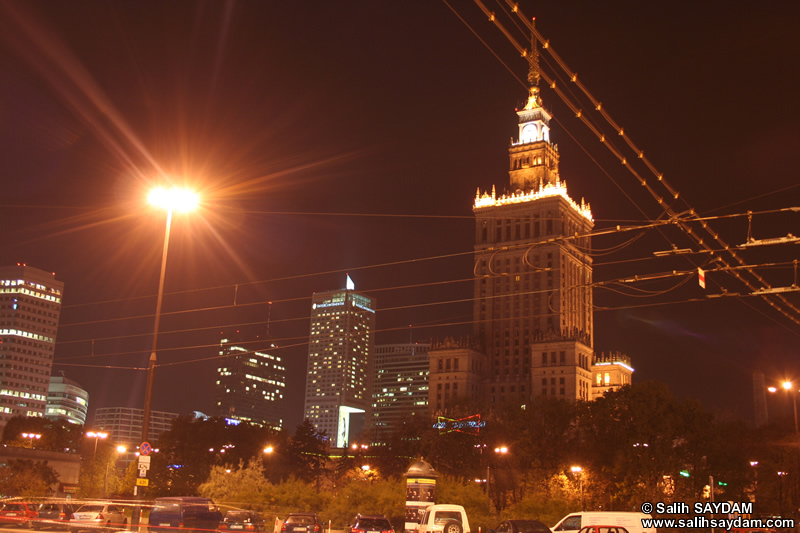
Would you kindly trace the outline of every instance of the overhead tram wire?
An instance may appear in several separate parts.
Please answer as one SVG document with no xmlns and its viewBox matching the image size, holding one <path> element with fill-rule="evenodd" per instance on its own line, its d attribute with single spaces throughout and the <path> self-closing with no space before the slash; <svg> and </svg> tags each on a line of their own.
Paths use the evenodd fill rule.
<svg viewBox="0 0 800 533">
<path fill-rule="evenodd" d="M 541 43 L 570 79 L 592 103 L 594 108 L 626 143 L 637 159 L 641 160 L 657 180 L 676 201 L 680 197 L 679 192 L 666 181 L 663 176 L 644 155 L 644 151 L 638 148 L 620 126 L 612 118 L 599 101 L 595 99 L 579 79 L 576 72 L 572 71 L 535 28 L 511 0 L 505 0 L 530 31 L 537 41 Z M 640 183 L 657 202 L 671 219 L 676 213 L 653 188 L 647 181 L 639 175 L 621 152 L 608 144 L 604 135 L 583 116 L 583 111 L 567 98 L 564 92 L 541 71 L 542 77 L 568 106 Z M 763 295 L 766 302 L 790 320 L 800 325 L 800 309 L 782 295 Z M 747 267 L 747 263 L 716 233 L 711 230 L 706 223 L 701 223 L 702 229 L 741 266 Z M 701 236 L 683 222 L 679 221 L 677 226 L 700 246 L 710 250 L 709 246 Z M 757 291 L 756 286 L 748 279 L 742 276 L 736 271 L 732 271 L 732 275 L 752 291 Z M 744 270 L 758 281 L 765 288 L 773 288 L 764 278 L 750 268 Z M 525 50 L 501 27 L 502 32 L 522 54 Z M 696 212 L 683 197 L 682 202 L 688 207 L 690 213 L 696 216 Z M 728 267 L 729 263 L 723 256 L 718 256 L 720 261 Z M 779 305 L 771 296 L 775 296 L 783 305 Z M 474 0 L 481 6 L 480 0 Z"/>
<path fill-rule="evenodd" d="M 595 307 L 596 312 L 639 308 L 666 305 L 674 305 L 707 301 L 725 297 L 732 297 L 741 298 L 749 296 L 736 293 L 724 293 L 716 295 L 710 295 L 700 298 L 689 298 L 664 302 L 657 302 L 649 304 L 638 304 L 610 307 Z M 474 319 L 454 322 L 421 324 L 414 324 L 415 329 L 420 329 L 462 326 L 473 324 L 479 321 Z M 146 370 L 148 368 L 128 367 L 105 365 L 94 365 L 71 363 L 65 363 L 60 360 L 54 361 L 53 365 L 74 366 L 129 370 Z M 307 345 L 311 342 L 308 335 L 277 340 L 304 340 L 293 344 L 271 347 L 275 351 L 280 351 Z M 160 364 L 157 366 L 175 366 L 225 358 L 224 354 L 206 357 Z M 176 347 L 162 349 L 166 352 L 175 352 L 185 350 L 195 350 L 205 348 L 217 348 L 219 343 Z M 376 330 L 376 333 L 403 331 L 407 329 L 408 325 L 402 325 Z M 118 356 L 134 354 L 140 354 L 140 350 L 132 352 L 120 352 L 108 354 L 102 354 L 99 356 Z M 672 276 L 686 276 L 690 278 L 694 274 L 694 270 L 688 271 L 675 272 Z M 552 313 L 547 313 L 522 317 L 524 319 L 552 315 Z M 620 280 L 611 280 L 597 283 L 600 284 L 609 284 Z M 64 359 L 65 360 L 73 360 L 79 357 Z M 799 333 L 786 329 L 797 335 Z M 493 320 L 503 320 L 501 317 Z"/>
<path fill-rule="evenodd" d="M 656 223 L 639 226 L 609 228 L 572 236 L 544 239 L 532 245 L 528 244 L 516 246 L 531 249 L 540 246 L 563 243 L 573 240 L 579 240 L 585 237 L 645 229 L 674 223 L 670 221 L 661 221 Z M 237 303 L 218 306 L 181 310 L 164 313 L 172 316 L 190 313 L 213 311 L 265 305 L 277 303 L 286 303 L 310 300 L 309 295 L 291 298 L 266 300 L 243 304 Z M 366 291 L 373 293 L 443 285 L 447 284 L 473 282 L 475 277 L 452 280 L 442 280 L 431 282 L 370 289 Z M 67 324 L 62 326 L 84 326 L 129 320 L 151 318 L 153 315 L 141 315 L 132 317 L 122 317 Z M 165 331 L 164 334 L 175 334 L 234 327 L 238 324 L 222 324 L 202 327 L 177 330 Z M 91 341 L 103 341 L 127 339 L 150 336 L 151 332 L 98 338 L 94 337 Z M 644 260 L 640 258 L 635 258 L 611 263 L 597 263 L 596 267 L 610 264 L 630 263 Z M 72 340 L 61 340 L 57 343 L 62 345 L 86 342 L 90 339 L 76 339 Z M 274 320 L 275 323 L 302 320 L 307 320 L 306 316 Z M 744 213 L 736 215 L 728 215 L 707 218 L 730 218 L 736 216 L 749 216 Z M 504 278 L 503 274 L 488 277 Z M 771 263 L 763 266 L 781 266 Z M 381 311 L 393 310 L 396 308 L 388 308 Z M 254 325 L 258 323 L 252 323 L 247 325 Z M 789 266 L 790 262 L 783 265 Z M 714 272 L 711 268 L 708 272 Z"/>
<path fill-rule="evenodd" d="M 697 272 L 693 269 L 684 271 L 672 271 L 643 275 L 627 276 L 574 287 L 576 289 L 590 287 L 607 289 L 630 297 L 657 297 L 672 291 L 687 283 Z M 650 292 L 647 294 L 635 295 L 613 288 L 614 285 L 627 286 L 632 283 L 664 280 L 675 277 L 684 277 L 674 286 L 658 291 L 648 291 L 641 289 L 631 288 L 640 292 Z M 461 304 L 477 300 L 476 297 L 398 306 L 384 309 L 382 311 L 396 311 L 443 305 Z M 134 351 L 74 356 L 59 359 L 53 364 L 68 364 L 63 362 L 81 359 L 130 355 L 141 355 L 141 350 Z M 273 346 L 272 350 L 283 350 L 308 344 L 309 335 L 269 339 L 273 343 L 302 340 L 303 342 L 280 346 Z M 742 298 L 754 295 L 722 292 L 724 293 L 709 295 L 702 298 L 694 298 L 667 303 L 667 304 L 710 300 L 722 297 L 733 297 Z M 437 322 L 419 323 L 412 326 L 418 329 L 474 324 L 480 320 L 463 321 L 446 323 Z M 171 347 L 162 348 L 166 352 L 174 352 L 195 349 L 218 347 L 218 343 L 211 344 Z M 552 295 L 560 291 L 555 288 L 537 289 L 518 293 L 522 295 L 531 294 Z M 789 267 L 794 262 L 768 263 L 762 265 L 750 265 L 754 268 L 782 266 Z M 377 333 L 405 330 L 409 326 L 403 325 L 376 330 Z M 611 308 L 596 306 L 595 311 L 627 308 L 624 306 Z M 308 320 L 307 316 L 285 319 L 287 321 Z M 490 299 L 508 299 L 508 295 L 493 295 Z M 220 326 L 210 326 L 202 329 L 209 331 L 219 329 Z M 723 271 L 728 269 L 724 267 L 719 267 L 706 272 Z M 551 315 L 554 313 L 547 313 L 522 318 L 538 317 Z M 243 343 L 243 344 L 262 343 L 263 339 Z M 184 333 L 193 330 L 165 332 L 166 333 Z M 116 336 L 101 340 L 116 340 Z M 106 365 L 96 365 L 97 367 L 110 368 Z M 799 333 L 787 328 L 787 330 L 799 335 Z M 470 315 L 458 315 L 462 317 Z"/>
<path fill-rule="evenodd" d="M 431 260 L 468 255 L 474 255 L 479 252 L 470 251 L 380 264 L 346 268 L 318 273 L 314 273 L 243 283 L 171 292 L 165 295 L 169 296 L 182 295 L 206 291 L 225 289 L 235 289 L 243 286 L 268 283 L 335 273 L 344 273 L 367 269 Z M 595 230 L 588 233 L 545 239 L 532 244 L 528 243 L 506 247 L 510 249 L 535 248 L 535 247 L 610 234 L 641 230 L 673 224 L 673 221 L 660 221 L 637 226 L 618 226 L 614 228 Z M 266 301 L 258 302 L 236 303 L 210 307 L 165 312 L 161 313 L 166 316 L 197 312 L 214 311 L 259 305 L 263 305 Z M 128 316 L 65 324 L 61 324 L 60 327 L 83 326 L 104 323 L 151 318 L 151 314 Z M 471 281 L 475 278 L 466 278 L 462 280 L 447 280 L 422 284 L 365 290 L 365 292 L 375 292 L 430 285 L 467 281 Z M 269 300 L 275 303 L 283 303 L 310 299 L 310 295 L 278 300 Z M 97 303 L 116 303 L 129 299 L 103 301 Z"/>
</svg>

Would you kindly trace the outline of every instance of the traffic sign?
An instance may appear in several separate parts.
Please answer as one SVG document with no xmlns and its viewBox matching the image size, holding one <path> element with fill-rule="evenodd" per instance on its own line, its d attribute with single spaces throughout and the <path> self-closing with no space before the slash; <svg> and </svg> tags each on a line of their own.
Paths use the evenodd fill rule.
<svg viewBox="0 0 800 533">
<path fill-rule="evenodd" d="M 138 469 L 139 471 L 139 475 L 138 473 L 139 478 L 145 478 L 147 475 L 148 468 L 146 468 L 150 465 L 144 465 L 140 464 Z"/>
<path fill-rule="evenodd" d="M 137 486 L 148 486 L 149 484 L 149 479 L 147 478 L 137 478 L 136 483 Z"/>
<path fill-rule="evenodd" d="M 148 456 L 151 452 L 152 448 L 149 442 L 143 442 L 140 447 L 140 454 L 144 456 Z"/>
</svg>

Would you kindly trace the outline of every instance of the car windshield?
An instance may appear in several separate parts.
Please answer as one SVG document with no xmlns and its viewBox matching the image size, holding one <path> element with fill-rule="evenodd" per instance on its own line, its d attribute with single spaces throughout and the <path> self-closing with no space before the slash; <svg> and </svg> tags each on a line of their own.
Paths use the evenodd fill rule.
<svg viewBox="0 0 800 533">
<path fill-rule="evenodd" d="M 363 518 L 357 521 L 358 527 L 359 529 L 376 530 L 387 530 L 392 529 L 387 519 L 375 518 Z"/>
<path fill-rule="evenodd" d="M 253 517 L 252 513 L 245 511 L 228 511 L 224 517 L 224 521 L 229 522 L 249 522 Z"/>
<path fill-rule="evenodd" d="M 24 505 L 20 504 L 4 504 L 2 510 L 5 511 L 24 511 L 26 510 Z"/>
<path fill-rule="evenodd" d="M 291 516 L 287 517 L 286 522 L 288 524 L 311 525 L 315 523 L 314 517 L 309 515 L 297 515 L 295 516 Z"/>
<path fill-rule="evenodd" d="M 84 505 L 79 508 L 77 512 L 102 512 L 103 510 L 103 506 L 101 505 Z"/>
<path fill-rule="evenodd" d="M 156 504 L 151 512 L 172 513 L 180 513 L 180 504 L 176 502 L 162 502 Z"/>
</svg>

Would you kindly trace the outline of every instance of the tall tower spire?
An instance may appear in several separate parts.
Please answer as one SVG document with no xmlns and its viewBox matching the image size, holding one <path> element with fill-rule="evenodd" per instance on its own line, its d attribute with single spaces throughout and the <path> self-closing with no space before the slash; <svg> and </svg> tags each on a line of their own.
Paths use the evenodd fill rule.
<svg viewBox="0 0 800 533">
<path fill-rule="evenodd" d="M 538 86 L 540 79 L 539 56 L 535 28 L 535 17 L 533 17 L 531 25 L 531 41 L 530 50 L 528 54 L 529 69 L 527 78 L 530 86 L 528 102 L 525 107 L 526 111 L 537 107 L 541 107 L 541 100 L 539 94 L 539 88 Z"/>
</svg>

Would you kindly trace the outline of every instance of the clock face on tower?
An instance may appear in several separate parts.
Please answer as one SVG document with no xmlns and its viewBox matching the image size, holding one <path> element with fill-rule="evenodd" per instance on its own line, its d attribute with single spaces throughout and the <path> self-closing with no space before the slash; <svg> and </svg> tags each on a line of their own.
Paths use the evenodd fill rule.
<svg viewBox="0 0 800 533">
<path fill-rule="evenodd" d="M 522 129 L 520 142 L 527 143 L 534 142 L 537 138 L 538 128 L 533 124 L 526 124 Z"/>
</svg>

